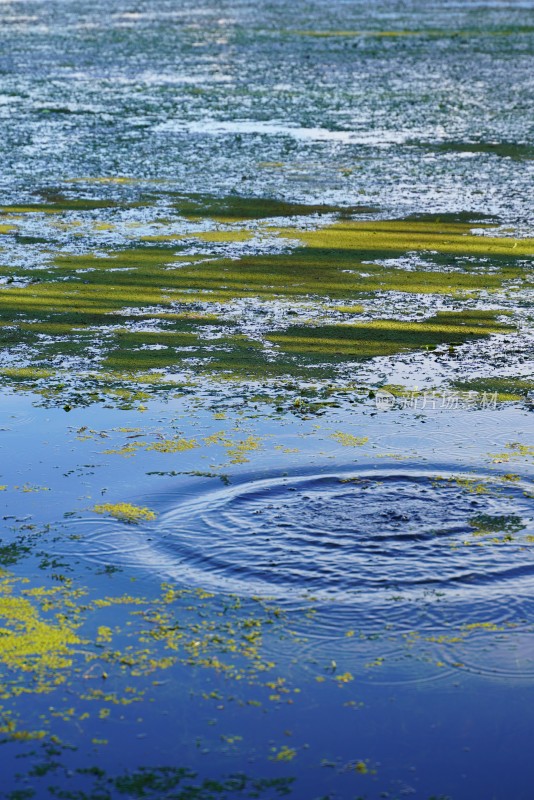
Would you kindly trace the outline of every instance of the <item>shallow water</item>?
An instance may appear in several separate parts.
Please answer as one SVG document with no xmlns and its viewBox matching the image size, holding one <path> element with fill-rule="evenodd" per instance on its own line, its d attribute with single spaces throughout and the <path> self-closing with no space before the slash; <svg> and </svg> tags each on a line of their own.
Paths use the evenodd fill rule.
<svg viewBox="0 0 534 800">
<path fill-rule="evenodd" d="M 530 703 L 534 666 L 534 555 L 531 278 L 532 87 L 533 11 L 529 3 L 215 2 L 211 1 L 0 2 L 0 134 L 2 145 L 0 228 L 0 720 L 2 768 L 0 795 L 8 800 L 151 798 L 381 798 L 531 800 Z"/>
</svg>

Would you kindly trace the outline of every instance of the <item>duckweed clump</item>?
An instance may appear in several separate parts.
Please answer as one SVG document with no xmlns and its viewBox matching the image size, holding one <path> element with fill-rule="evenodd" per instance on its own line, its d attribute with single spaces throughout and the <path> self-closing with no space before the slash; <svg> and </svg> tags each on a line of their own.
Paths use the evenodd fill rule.
<svg viewBox="0 0 534 800">
<path fill-rule="evenodd" d="M 58 615 L 54 621 L 41 618 L 38 610 L 30 599 L 36 595 L 26 591 L 26 597 L 14 594 L 12 581 L 4 577 L 0 583 L 0 662 L 9 669 L 32 674 L 36 683 L 22 691 L 51 691 L 53 687 L 66 680 L 65 670 L 72 665 L 75 646 L 81 645 L 82 641 L 76 632 L 77 624 L 69 622 Z M 10 693 L 4 685 L 1 697 L 9 697 Z"/>
<path fill-rule="evenodd" d="M 331 435 L 332 440 L 333 439 L 343 446 L 348 447 L 361 447 L 369 441 L 368 437 L 357 437 L 351 434 L 345 433 L 347 432 L 338 431 Z"/>
<path fill-rule="evenodd" d="M 92 510 L 96 513 L 111 516 L 121 521 L 132 523 L 137 523 L 142 520 L 149 521 L 156 519 L 157 514 L 148 508 L 134 505 L 130 503 L 121 502 L 116 504 L 108 503 L 95 505 Z"/>
</svg>

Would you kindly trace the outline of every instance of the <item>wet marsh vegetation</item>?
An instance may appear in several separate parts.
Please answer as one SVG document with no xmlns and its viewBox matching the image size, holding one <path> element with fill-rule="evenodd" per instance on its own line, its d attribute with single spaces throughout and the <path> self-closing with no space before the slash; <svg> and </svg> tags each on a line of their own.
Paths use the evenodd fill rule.
<svg viewBox="0 0 534 800">
<path fill-rule="evenodd" d="M 0 5 L 0 133 L 4 144 L 0 214 L 0 746 L 2 799 L 74 800 L 259 798 L 473 800 L 530 800 L 532 775 L 529 741 L 533 657 L 534 491 L 532 324 L 531 124 L 529 115 L 534 19 L 525 4 L 319 3 L 175 3 L 165 0 L 47 3 L 31 0 Z"/>
</svg>

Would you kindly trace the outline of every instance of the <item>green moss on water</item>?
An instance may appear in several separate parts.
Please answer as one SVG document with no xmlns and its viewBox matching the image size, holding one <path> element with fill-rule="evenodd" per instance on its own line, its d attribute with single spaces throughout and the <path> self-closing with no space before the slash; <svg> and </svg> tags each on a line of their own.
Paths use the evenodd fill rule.
<svg viewBox="0 0 534 800">
<path fill-rule="evenodd" d="M 121 374 L 126 381 L 154 372 L 154 385 L 161 384 L 162 375 L 186 370 L 233 379 L 298 376 L 311 366 L 319 376 L 332 376 L 337 363 L 348 358 L 364 359 L 435 346 L 444 342 L 457 342 L 511 330 L 496 320 L 496 312 L 458 312 L 416 322 L 379 319 L 368 322 L 339 324 L 333 314 L 358 314 L 376 293 L 401 292 L 415 296 L 422 294 L 473 298 L 482 292 L 500 291 L 509 284 L 523 286 L 525 257 L 532 251 L 532 240 L 497 237 L 471 233 L 472 221 L 461 216 L 366 222 L 349 218 L 356 210 L 330 206 L 320 210 L 343 215 L 337 222 L 315 230 L 288 227 L 268 229 L 273 236 L 300 241 L 300 246 L 275 255 L 248 254 L 238 259 L 187 255 L 183 245 L 172 241 L 142 244 L 107 254 L 57 255 L 47 269 L 26 273 L 33 281 L 24 286 L 6 285 L 0 289 L 0 356 L 26 346 L 32 364 L 7 365 L 0 374 L 7 380 L 33 384 L 61 369 L 62 358 L 76 357 L 96 374 Z M 200 234 L 206 246 L 248 238 L 252 232 L 245 227 L 247 219 L 319 213 L 319 207 L 240 198 L 207 199 L 199 196 L 175 201 L 192 216 L 222 216 L 239 226 Z M 233 306 L 238 299 L 308 304 L 311 309 L 324 308 L 321 320 L 292 326 L 253 337 L 234 330 L 236 322 L 219 309 Z M 408 269 L 396 265 L 395 258 L 425 256 Z M 22 271 L 2 267 L 0 277 L 14 278 Z M 206 309 L 206 303 L 218 305 L 217 313 Z M 489 222 L 476 222 L 488 234 Z M 264 341 L 277 346 L 266 351 Z M 50 383 L 47 392 L 57 392 Z"/>
<path fill-rule="evenodd" d="M 165 235 L 167 234 L 143 236 L 141 240 L 145 242 L 183 242 L 184 239 L 193 238 L 208 243 L 234 243 L 250 241 L 254 236 L 254 232 L 246 229 L 233 229 L 229 230 L 218 229 L 214 230 L 188 233 L 187 236 L 175 234 Z"/>
<path fill-rule="evenodd" d="M 184 216 L 193 219 L 203 219 L 207 217 L 220 222 L 231 222 L 281 217 L 306 216 L 317 214 L 334 214 L 349 215 L 367 213 L 377 210 L 366 206 L 347 206 L 328 204 L 314 204 L 294 203 L 274 198 L 250 197 L 235 195 L 217 198 L 208 195 L 192 195 L 177 197 L 174 204 L 177 211 Z"/>
<path fill-rule="evenodd" d="M 457 389 L 463 391 L 478 392 L 476 393 L 496 396 L 497 401 L 503 402 L 510 401 L 515 401 L 523 399 L 534 392 L 534 380 L 518 377 L 491 377 L 487 378 L 478 378 L 469 380 L 453 382 L 452 386 Z"/>
<path fill-rule="evenodd" d="M 39 380 L 48 378 L 54 376 L 54 371 L 49 369 L 44 369 L 32 367 L 4 367 L 0 369 L 0 374 L 11 380 L 16 381 L 33 382 Z"/>
<path fill-rule="evenodd" d="M 340 431 L 338 431 L 331 435 L 332 440 L 333 439 L 343 446 L 348 447 L 359 447 L 365 445 L 368 441 L 368 437 L 356 437 L 353 435 Z"/>
<path fill-rule="evenodd" d="M 511 332 L 512 328 L 496 320 L 498 312 L 467 311 L 463 312 L 439 312 L 436 316 L 421 322 L 404 322 L 396 320 L 382 320 L 365 323 L 326 325 L 321 327 L 305 326 L 294 326 L 281 333 L 271 334 L 269 338 L 286 352 L 298 353 L 321 359 L 366 359 L 378 356 L 390 355 L 405 351 L 431 348 L 444 343 L 459 343 L 496 333 Z"/>
<path fill-rule="evenodd" d="M 46 792 L 46 797 L 59 797 L 63 800 L 114 800 L 119 797 L 131 800 L 161 800 L 165 798 L 176 800 L 227 800 L 231 798 L 253 798 L 269 800 L 290 796 L 295 778 L 291 777 L 262 778 L 249 776 L 243 772 L 204 778 L 191 768 L 173 766 L 143 767 L 125 771 L 121 774 L 110 774 L 99 766 L 85 767 L 67 771 L 65 766 L 56 761 L 43 762 L 40 772 L 35 768 L 30 774 L 33 780 L 44 777 L 48 786 L 48 790 L 43 786 L 38 787 Z M 19 789 L 6 796 L 6 800 L 29 800 L 36 797 L 34 789 Z M 53 784 L 60 774 L 59 769 L 69 774 L 69 788 Z M 95 744 L 103 742 L 97 739 Z"/>
<path fill-rule="evenodd" d="M 137 523 L 142 520 L 149 521 L 156 519 L 156 514 L 151 510 L 145 507 L 140 507 L 127 502 L 114 503 L 116 504 L 108 503 L 95 505 L 93 511 L 99 514 L 108 515 L 122 521 L 130 523 Z"/>
<path fill-rule="evenodd" d="M 245 230 L 217 230 L 213 231 L 209 231 L 192 234 L 194 237 L 206 242 L 240 242 L 247 241 L 253 238 L 253 232 Z"/>
<path fill-rule="evenodd" d="M 175 439 L 166 439 L 159 440 L 148 445 L 146 449 L 149 451 L 154 451 L 162 453 L 171 454 L 188 451 L 197 447 L 198 445 L 194 439 L 185 439 L 180 437 Z"/>
<path fill-rule="evenodd" d="M 308 231 L 299 231 L 287 229 L 281 231 L 298 238 L 309 248 L 321 250 L 350 251 L 354 254 L 362 253 L 401 254 L 408 252 L 422 252 L 426 251 L 454 255 L 499 256 L 514 257 L 534 254 L 534 239 L 526 239 L 495 237 L 471 233 L 472 224 L 445 221 L 437 217 L 433 220 L 425 221 L 417 218 L 402 220 L 372 221 L 341 221 L 321 229 Z"/>
<path fill-rule="evenodd" d="M 483 514 L 472 518 L 469 522 L 473 530 L 473 535 L 479 537 L 490 537 L 493 543 L 502 543 L 514 541 L 516 535 L 527 527 L 522 518 L 514 515 L 504 516 L 499 516 Z"/>
<path fill-rule="evenodd" d="M 13 582 L 5 576 L 0 582 L 0 662 L 7 668 L 33 674 L 36 682 L 34 690 L 39 692 L 46 691 L 65 680 L 64 670 L 72 665 L 73 646 L 83 643 L 76 632 L 76 625 L 60 619 L 52 620 L 43 618 L 32 599 L 35 595 L 26 590 L 26 597 L 15 593 Z M 4 686 L 3 697 L 6 690 Z"/>
<path fill-rule="evenodd" d="M 66 196 L 63 192 L 54 191 L 38 193 L 39 201 L 5 205 L 0 205 L 0 214 L 61 214 L 72 211 L 90 211 L 117 208 L 115 207 L 128 208 L 144 206 L 145 202 L 125 203 L 116 203 L 118 201 L 84 196 L 78 192 Z"/>
<path fill-rule="evenodd" d="M 19 541 L 20 542 L 13 542 L 4 545 L 0 545 L 0 565 L 3 567 L 7 567 L 15 565 L 21 560 L 29 555 L 32 551 L 32 547 L 29 545 Z"/>
<path fill-rule="evenodd" d="M 444 142 L 433 145 L 429 145 L 425 143 L 424 148 L 436 151 L 434 152 L 453 153 L 460 152 L 480 154 L 494 155 L 501 158 L 508 158 L 518 161 L 529 161 L 534 159 L 534 145 L 525 143 L 503 142 L 471 142 L 453 141 L 451 142 Z"/>
</svg>

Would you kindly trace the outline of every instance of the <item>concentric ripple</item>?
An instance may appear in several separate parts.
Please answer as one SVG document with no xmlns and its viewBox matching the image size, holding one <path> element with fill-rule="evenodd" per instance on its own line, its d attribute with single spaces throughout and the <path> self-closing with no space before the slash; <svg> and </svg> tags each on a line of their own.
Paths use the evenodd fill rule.
<svg viewBox="0 0 534 800">
<path fill-rule="evenodd" d="M 325 474 L 267 477 L 182 497 L 164 496 L 144 503 L 159 511 L 157 522 L 141 528 L 113 522 L 87 529 L 80 535 L 78 551 L 95 560 L 135 564 L 185 584 L 249 595 L 265 595 L 282 599 L 310 597 L 338 602 L 370 601 L 379 602 L 430 594 L 458 598 L 487 598 L 534 589 L 534 547 L 529 540 L 534 531 L 525 484 L 521 482 L 508 483 L 498 475 L 461 475 L 443 470 L 426 472 L 402 466 Z"/>
</svg>

